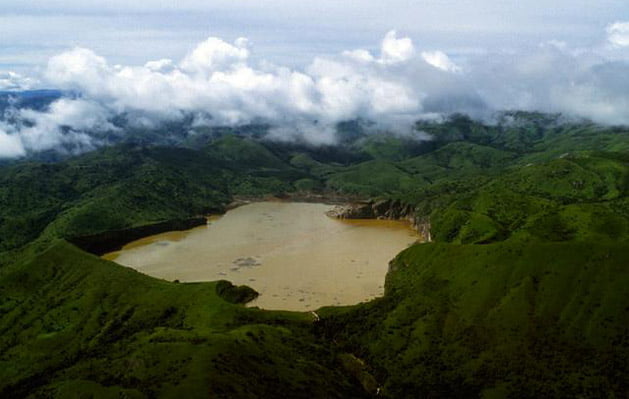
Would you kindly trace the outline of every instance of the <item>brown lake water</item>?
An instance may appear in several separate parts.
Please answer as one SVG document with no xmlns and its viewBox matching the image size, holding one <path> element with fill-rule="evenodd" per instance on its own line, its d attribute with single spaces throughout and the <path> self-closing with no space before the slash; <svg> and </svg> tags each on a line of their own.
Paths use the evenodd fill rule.
<svg viewBox="0 0 629 399">
<path fill-rule="evenodd" d="M 260 292 L 260 297 L 248 305 L 269 309 L 306 311 L 329 305 L 347 305 L 359 303 L 383 295 L 383 287 L 389 260 L 418 239 L 416 232 L 405 222 L 380 220 L 337 220 L 324 215 L 332 206 L 323 204 L 278 202 L 260 202 L 242 206 L 229 211 L 223 216 L 211 218 L 208 224 L 185 232 L 170 232 L 149 237 L 130 243 L 121 250 L 104 255 L 103 258 L 128 266 L 148 275 L 169 280 L 177 279 L 183 282 L 208 281 L 226 279 L 238 285 L 245 284 Z"/>
</svg>

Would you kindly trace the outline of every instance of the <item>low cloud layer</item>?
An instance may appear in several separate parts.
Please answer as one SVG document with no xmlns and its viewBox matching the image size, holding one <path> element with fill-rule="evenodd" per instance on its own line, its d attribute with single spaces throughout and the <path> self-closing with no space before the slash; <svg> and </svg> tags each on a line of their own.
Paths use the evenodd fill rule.
<svg viewBox="0 0 629 399">
<path fill-rule="evenodd" d="M 262 122 L 273 125 L 270 135 L 277 139 L 300 138 L 318 144 L 335 142 L 334 125 L 341 121 L 358 118 L 374 121 L 387 129 L 407 131 L 415 120 L 453 112 L 464 112 L 476 117 L 484 117 L 504 108 L 566 113 L 609 124 L 629 124 L 629 53 L 629 23 L 619 22 L 609 25 L 598 46 L 587 48 L 574 48 L 565 43 L 550 41 L 530 50 L 499 54 L 482 52 L 462 58 L 454 58 L 439 50 L 422 51 L 408 38 L 391 31 L 382 40 L 377 53 L 362 49 L 348 50 L 335 57 L 317 57 L 302 71 L 265 62 L 252 62 L 252 47 L 244 37 L 231 42 L 211 37 L 199 44 L 180 60 L 160 59 L 138 66 L 113 65 L 91 50 L 79 47 L 50 58 L 42 78 L 49 86 L 79 94 L 75 97 L 58 99 L 45 111 L 8 108 L 0 125 L 0 157 L 18 157 L 28 153 L 61 147 L 84 151 L 102 144 L 95 133 L 112 132 L 119 130 L 112 122 L 115 117 L 124 114 L 131 126 L 158 127 L 161 123 L 193 117 L 192 126 L 215 125 L 239 125 Z M 7 73 L 0 75 L 0 84 L 11 89 L 31 86 L 35 80 Z"/>
<path fill-rule="evenodd" d="M 14 72 L 10 71 L 0 71 L 0 91 L 22 90 L 26 90 L 31 88 L 37 83 L 35 80 Z"/>
<path fill-rule="evenodd" d="M 257 120 L 286 123 L 318 120 L 326 124 L 359 116 L 369 118 L 391 117 L 420 113 L 422 92 L 410 78 L 409 67 L 414 55 L 413 43 L 407 38 L 397 38 L 395 32 L 391 32 L 383 39 L 380 56 L 375 57 L 365 50 L 346 52 L 337 59 L 317 58 L 302 72 L 266 63 L 254 66 L 249 61 L 251 51 L 247 39 L 241 38 L 230 44 L 214 36 L 201 43 L 179 62 L 167 59 L 152 61 L 140 67 L 109 65 L 107 61 L 90 50 L 78 48 L 53 57 L 49 62 L 45 74 L 46 80 L 56 87 L 81 92 L 85 97 L 99 102 L 111 113 L 134 112 L 165 119 L 175 118 L 183 112 L 206 114 L 206 119 L 217 125 L 245 124 Z M 430 66 L 414 65 L 429 73 Z"/>
</svg>

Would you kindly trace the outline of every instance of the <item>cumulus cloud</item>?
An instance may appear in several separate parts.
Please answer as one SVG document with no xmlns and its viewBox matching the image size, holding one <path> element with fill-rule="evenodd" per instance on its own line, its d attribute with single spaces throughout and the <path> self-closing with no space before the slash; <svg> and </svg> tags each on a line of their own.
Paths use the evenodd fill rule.
<svg viewBox="0 0 629 399">
<path fill-rule="evenodd" d="M 0 91 L 8 91 L 23 90 L 27 90 L 34 86 L 37 82 L 36 80 L 22 75 L 11 71 L 0 71 Z"/>
<path fill-rule="evenodd" d="M 385 36 L 381 45 L 381 61 L 384 63 L 395 63 L 407 61 L 414 56 L 415 52 L 414 46 L 411 39 L 407 37 L 398 39 L 396 31 L 390 31 Z"/>
<path fill-rule="evenodd" d="M 158 60 L 152 61 L 147 62 L 144 66 L 149 70 L 155 72 L 167 72 L 171 71 L 174 66 L 173 61 L 170 59 L 164 59 L 166 58 Z"/>
<path fill-rule="evenodd" d="M 375 55 L 363 49 L 346 52 L 336 57 L 317 57 L 303 72 L 265 62 L 255 65 L 250 58 L 251 51 L 247 39 L 240 38 L 231 43 L 215 37 L 208 38 L 193 49 L 179 62 L 163 59 L 148 62 L 141 66 L 112 65 L 103 57 L 88 49 L 76 48 L 52 57 L 45 70 L 45 79 L 53 87 L 80 93 L 77 98 L 64 98 L 55 102 L 45 111 L 22 110 L 17 113 L 19 124 L 6 136 L 20 142 L 27 151 L 39 151 L 65 145 L 75 139 L 78 149 L 99 145 L 94 133 L 117 130 L 110 120 L 123 113 L 132 126 L 155 127 L 165 121 L 177 120 L 194 114 L 194 125 L 236 125 L 262 121 L 273 126 L 269 138 L 299 137 L 313 143 L 328 144 L 334 140 L 334 126 L 337 122 L 359 117 L 380 121 L 393 121 L 410 125 L 422 112 L 422 100 L 431 87 L 414 78 L 416 74 L 442 74 L 416 56 L 412 41 L 391 31 L 382 39 L 380 53 Z M 25 151 L 14 151 L 15 155 L 22 155 Z"/>
<path fill-rule="evenodd" d="M 243 66 L 249 57 L 249 51 L 246 46 L 248 42 L 246 38 L 239 38 L 232 45 L 216 37 L 210 37 L 199 45 L 189 54 L 184 58 L 180 64 L 182 70 L 188 72 L 201 74 L 205 76 L 215 71 L 220 71 L 235 66 Z"/>
<path fill-rule="evenodd" d="M 438 51 L 430 51 L 422 52 L 421 55 L 424 61 L 433 66 L 439 69 L 450 72 L 461 72 L 461 67 L 457 66 L 444 52 L 436 50 Z"/>
<path fill-rule="evenodd" d="M 0 126 L 0 144 L 4 144 L 0 157 L 20 156 L 26 153 L 59 147 L 79 151 L 103 144 L 108 133 L 125 134 L 111 122 L 122 114 L 130 126 L 157 127 L 163 122 L 193 117 L 192 127 L 212 125 L 236 125 L 263 122 L 272 126 L 268 137 L 278 140 L 304 140 L 317 144 L 329 144 L 335 141 L 334 125 L 341 121 L 359 118 L 376 122 L 385 130 L 407 131 L 415 120 L 453 112 L 464 112 L 480 118 L 503 108 L 567 113 L 589 118 L 604 123 L 629 124 L 629 63 L 622 57 L 628 23 L 618 22 L 607 27 L 607 41 L 615 45 L 605 53 L 598 48 L 574 49 L 564 42 L 550 40 L 526 52 L 480 52 L 468 55 L 459 66 L 448 53 L 439 50 L 419 51 L 411 39 L 390 31 L 383 38 L 378 52 L 355 48 L 334 56 L 317 57 L 302 70 L 252 60 L 252 48 L 246 39 L 240 38 L 230 43 L 213 36 L 197 45 L 180 60 L 158 59 L 139 66 L 112 65 L 103 57 L 88 49 L 74 48 L 49 59 L 44 76 L 50 86 L 81 93 L 76 97 L 59 99 L 44 111 L 18 110 L 14 118 L 17 122 Z"/>
<path fill-rule="evenodd" d="M 348 52 L 336 58 L 317 58 L 302 72 L 279 66 L 266 65 L 258 66 L 251 65 L 247 40 L 242 37 L 231 44 L 213 36 L 201 43 L 178 63 L 165 59 L 149 62 L 140 67 L 124 66 L 110 66 L 105 59 L 88 49 L 78 48 L 53 57 L 49 62 L 46 72 L 47 80 L 57 87 L 75 90 L 99 102 L 113 112 L 141 111 L 165 118 L 175 118 L 183 112 L 207 112 L 214 124 L 238 124 L 260 119 L 285 123 L 321 120 L 331 123 L 359 116 L 374 118 L 397 114 L 420 113 L 422 92 L 413 89 L 407 75 L 394 73 L 395 69 L 410 62 L 414 51 L 410 38 L 398 38 L 393 31 L 388 33 L 382 43 L 380 55 L 378 59 L 365 50 Z"/>
</svg>

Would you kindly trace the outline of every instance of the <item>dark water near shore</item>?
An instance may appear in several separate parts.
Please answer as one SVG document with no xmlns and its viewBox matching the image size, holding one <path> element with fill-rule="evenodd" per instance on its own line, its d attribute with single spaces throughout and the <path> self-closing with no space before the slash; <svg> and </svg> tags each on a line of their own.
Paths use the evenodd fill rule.
<svg viewBox="0 0 629 399">
<path fill-rule="evenodd" d="M 145 238 L 125 246 L 122 250 L 108 254 L 103 257 L 155 277 L 186 282 L 226 279 L 236 284 L 246 284 L 261 292 L 260 297 L 249 305 L 270 309 L 297 310 L 312 310 L 325 305 L 345 305 L 354 304 L 381 296 L 389 261 L 399 252 L 418 239 L 417 235 L 405 222 L 377 220 L 339 220 L 326 217 L 325 212 L 331 208 L 327 205 L 307 203 L 261 202 L 239 207 L 228 212 L 223 216 L 211 219 L 210 224 L 184 232 L 171 232 Z"/>
</svg>

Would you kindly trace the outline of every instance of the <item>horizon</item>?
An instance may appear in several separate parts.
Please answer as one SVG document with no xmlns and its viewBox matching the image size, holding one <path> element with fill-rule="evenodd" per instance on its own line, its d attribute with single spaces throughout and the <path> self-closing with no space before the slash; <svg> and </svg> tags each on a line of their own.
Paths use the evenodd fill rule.
<svg viewBox="0 0 629 399">
<path fill-rule="evenodd" d="M 332 143 L 335 123 L 360 118 L 374 121 L 384 130 L 410 132 L 414 122 L 459 112 L 483 119 L 505 109 L 564 114 L 606 125 L 629 125 L 629 21 L 629 5 L 613 0 L 578 8 L 574 2 L 557 1 L 552 5 L 491 1 L 473 2 L 397 1 L 384 7 L 376 2 L 323 2 L 298 8 L 291 2 L 277 0 L 263 5 L 242 2 L 150 1 L 137 6 L 114 0 L 88 6 L 76 1 L 33 1 L 28 7 L 10 0 L 0 13 L 4 21 L 0 38 L 0 90 L 55 89 L 79 94 L 70 98 L 62 97 L 41 110 L 9 108 L 0 117 L 0 144 L 4 156 L 21 156 L 27 152 L 53 149 L 62 142 L 75 141 L 86 147 L 95 146 L 94 134 L 118 131 L 114 119 L 125 114 L 134 127 L 153 128 L 193 115 L 193 126 L 238 126 L 262 121 L 278 127 L 275 136 L 300 137 L 316 143 Z M 33 28 L 46 26 L 44 36 Z"/>
</svg>

